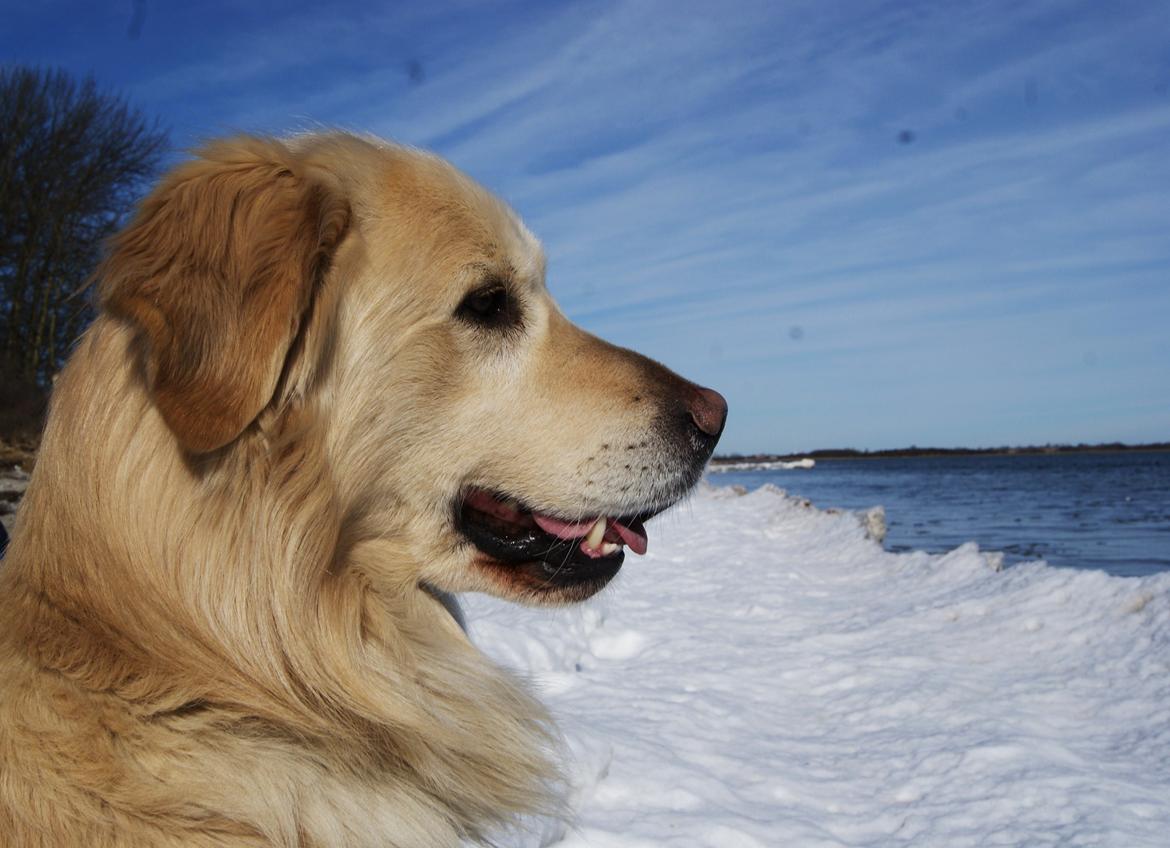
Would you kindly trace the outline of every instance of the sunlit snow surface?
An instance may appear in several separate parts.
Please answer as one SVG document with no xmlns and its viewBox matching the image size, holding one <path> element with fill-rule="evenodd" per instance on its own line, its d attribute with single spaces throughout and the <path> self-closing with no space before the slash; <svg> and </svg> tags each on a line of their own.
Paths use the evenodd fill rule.
<svg viewBox="0 0 1170 848">
<path fill-rule="evenodd" d="M 472 637 L 490 656 L 528 676 L 556 715 L 569 744 L 575 826 L 564 832 L 504 837 L 502 845 L 617 846 L 956 846 L 1169 846 L 1170 831 L 1170 573 L 1138 580 L 1029 563 L 998 572 L 973 544 L 941 556 L 886 553 L 864 533 L 855 516 L 821 512 L 766 486 L 742 497 L 727 489 L 704 488 L 685 505 L 650 524 L 650 554 L 629 559 L 612 587 L 585 607 L 551 611 L 520 608 L 478 596 L 464 599 Z"/>
</svg>

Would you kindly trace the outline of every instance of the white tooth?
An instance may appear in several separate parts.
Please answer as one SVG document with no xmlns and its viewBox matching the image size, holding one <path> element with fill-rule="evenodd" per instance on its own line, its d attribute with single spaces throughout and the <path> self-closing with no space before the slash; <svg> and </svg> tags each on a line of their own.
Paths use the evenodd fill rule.
<svg viewBox="0 0 1170 848">
<path fill-rule="evenodd" d="M 618 551 L 622 546 L 617 543 L 607 542 L 601 545 L 600 551 L 603 556 L 608 556 Z"/>
<path fill-rule="evenodd" d="M 606 517 L 601 517 L 596 522 L 591 529 L 587 537 L 586 542 L 588 547 L 595 550 L 599 548 L 603 539 L 606 529 Z"/>
</svg>

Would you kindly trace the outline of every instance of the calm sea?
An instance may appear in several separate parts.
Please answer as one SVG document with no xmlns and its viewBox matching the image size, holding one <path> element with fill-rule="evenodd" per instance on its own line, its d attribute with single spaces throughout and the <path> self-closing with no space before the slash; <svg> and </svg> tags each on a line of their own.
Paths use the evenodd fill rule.
<svg viewBox="0 0 1170 848">
<path fill-rule="evenodd" d="M 741 484 L 751 489 L 768 482 L 819 505 L 855 510 L 884 505 L 889 530 L 885 545 L 888 550 L 947 551 L 967 541 L 976 541 L 982 549 L 1004 551 L 1007 564 L 1041 558 L 1056 566 L 1102 569 L 1115 575 L 1134 576 L 1170 570 L 1170 453 L 1161 452 L 1042 455 L 938 457 L 820 461 L 813 469 L 799 470 L 708 473 L 708 479 L 715 485 Z"/>
</svg>

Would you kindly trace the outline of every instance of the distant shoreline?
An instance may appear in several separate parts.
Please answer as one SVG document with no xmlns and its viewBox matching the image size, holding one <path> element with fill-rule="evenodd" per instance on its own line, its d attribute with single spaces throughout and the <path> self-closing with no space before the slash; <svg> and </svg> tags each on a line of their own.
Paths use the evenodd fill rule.
<svg viewBox="0 0 1170 848">
<path fill-rule="evenodd" d="M 851 449 L 819 449 L 814 451 L 780 454 L 725 454 L 713 456 L 711 464 L 787 462 L 808 458 L 818 461 L 865 459 L 944 457 L 959 456 L 991 456 L 1048 455 L 1094 453 L 1161 452 L 1170 451 L 1170 442 L 1131 445 L 1119 443 L 978 448 L 954 448 L 916 447 L 867 451 Z"/>
</svg>

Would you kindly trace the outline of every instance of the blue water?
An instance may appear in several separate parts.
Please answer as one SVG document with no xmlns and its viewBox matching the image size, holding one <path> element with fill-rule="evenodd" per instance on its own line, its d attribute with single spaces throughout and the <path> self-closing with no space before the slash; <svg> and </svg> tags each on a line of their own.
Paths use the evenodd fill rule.
<svg viewBox="0 0 1170 848">
<path fill-rule="evenodd" d="M 812 470 L 709 473 L 708 478 L 715 485 L 741 484 L 751 489 L 768 482 L 812 501 L 816 506 L 857 510 L 881 504 L 885 508 L 889 531 L 884 545 L 890 550 L 947 551 L 965 542 L 976 541 L 982 549 L 1004 551 L 1007 564 L 1042 558 L 1054 566 L 1100 569 L 1116 575 L 1135 576 L 1170 570 L 1170 453 L 1162 452 L 940 457 L 820 461 Z"/>
</svg>

